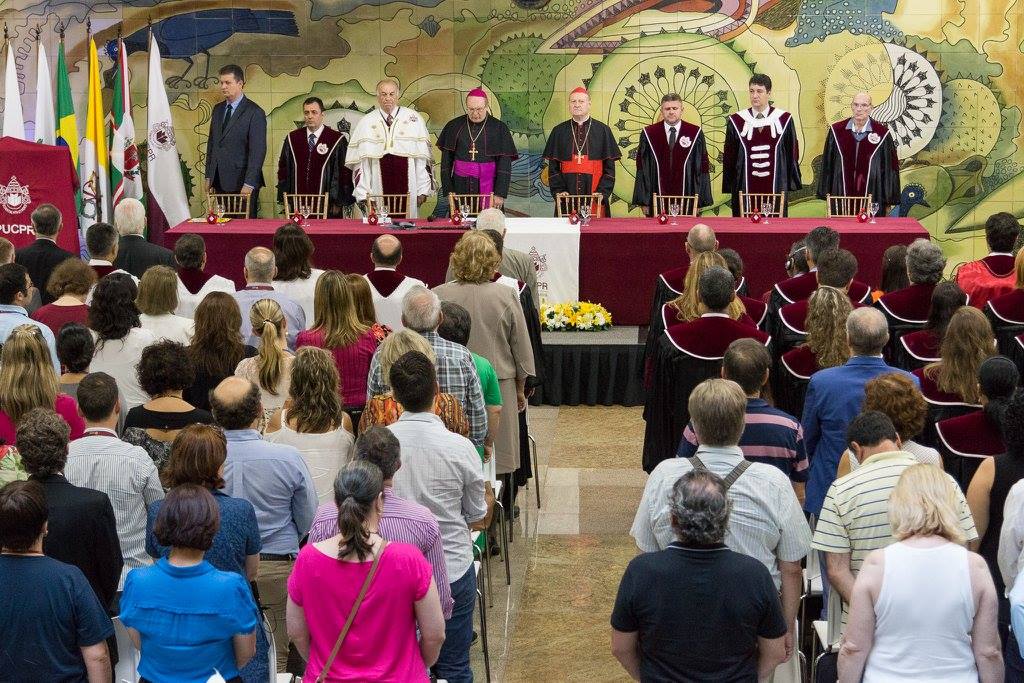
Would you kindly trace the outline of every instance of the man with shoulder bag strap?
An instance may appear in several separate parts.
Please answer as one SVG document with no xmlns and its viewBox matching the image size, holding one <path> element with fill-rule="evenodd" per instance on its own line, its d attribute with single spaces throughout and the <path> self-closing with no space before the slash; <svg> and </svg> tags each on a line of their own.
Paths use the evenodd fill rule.
<svg viewBox="0 0 1024 683">
<path fill-rule="evenodd" d="M 689 470 L 708 470 L 724 479 L 731 507 L 725 543 L 730 549 L 761 561 L 769 571 L 781 597 L 786 623 L 791 625 L 785 639 L 788 660 L 777 669 L 773 678 L 776 683 L 799 680 L 799 658 L 795 648 L 795 625 L 803 583 L 801 560 L 809 553 L 811 532 L 789 479 L 780 469 L 771 465 L 745 460 L 745 453 L 738 445 L 744 430 L 747 399 L 741 387 L 731 380 L 709 379 L 698 385 L 691 393 L 688 404 L 692 424 L 700 445 L 695 455 L 689 459 L 670 458 L 661 462 L 649 477 L 630 532 L 642 552 L 662 550 L 676 539 L 672 529 L 669 496 L 677 480 Z"/>
</svg>

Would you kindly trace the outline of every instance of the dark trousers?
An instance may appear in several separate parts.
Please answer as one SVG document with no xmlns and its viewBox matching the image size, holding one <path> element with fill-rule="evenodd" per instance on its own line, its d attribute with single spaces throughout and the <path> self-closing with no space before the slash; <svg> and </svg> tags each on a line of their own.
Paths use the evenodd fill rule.
<svg viewBox="0 0 1024 683">
<path fill-rule="evenodd" d="M 433 671 L 438 679 L 445 679 L 451 683 L 472 683 L 473 679 L 469 653 L 473 634 L 473 615 L 476 599 L 476 574 L 472 565 L 461 578 L 451 584 L 451 592 L 454 602 L 451 617 L 445 622 L 445 639 Z"/>
</svg>

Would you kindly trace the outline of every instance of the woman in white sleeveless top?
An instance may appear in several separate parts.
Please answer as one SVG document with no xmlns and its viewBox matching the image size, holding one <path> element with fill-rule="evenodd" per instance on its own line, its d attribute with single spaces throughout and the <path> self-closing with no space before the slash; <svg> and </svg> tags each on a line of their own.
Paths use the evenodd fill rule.
<svg viewBox="0 0 1024 683">
<path fill-rule="evenodd" d="M 949 683 L 1003 681 L 1003 665 L 997 627 L 997 604 L 993 580 L 982 557 L 963 548 L 964 538 L 959 521 L 953 481 L 934 465 L 920 464 L 905 469 L 889 499 L 889 520 L 896 543 L 868 555 L 853 587 L 849 621 L 839 656 L 839 682 L 900 683 L 909 680 Z"/>
</svg>

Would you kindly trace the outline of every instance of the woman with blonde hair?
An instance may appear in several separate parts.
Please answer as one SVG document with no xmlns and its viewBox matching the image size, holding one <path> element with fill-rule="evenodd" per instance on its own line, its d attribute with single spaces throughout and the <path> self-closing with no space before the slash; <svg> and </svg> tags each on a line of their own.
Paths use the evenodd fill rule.
<svg viewBox="0 0 1024 683">
<path fill-rule="evenodd" d="M 298 350 L 292 365 L 292 374 L 287 401 L 281 411 L 272 418 L 265 434 L 266 441 L 291 445 L 300 451 L 312 475 L 320 503 L 330 500 L 334 480 L 339 470 L 350 459 L 354 443 L 351 419 L 343 410 L 338 387 L 338 372 L 331 355 L 323 349 L 304 347 Z"/>
<path fill-rule="evenodd" d="M 382 341 L 392 332 L 391 328 L 378 322 L 376 318 L 376 312 L 373 300 L 373 295 L 368 281 L 365 276 L 355 273 L 350 273 L 345 276 L 351 286 L 357 314 L 360 322 L 370 327 L 379 343 Z"/>
<path fill-rule="evenodd" d="M 940 681 L 947 683 L 1003 681 L 1001 646 L 996 627 L 997 600 L 994 584 L 982 557 L 965 549 L 955 481 L 933 465 L 917 464 L 903 471 L 889 499 L 889 521 L 896 543 L 870 553 L 861 568 L 853 588 L 849 619 L 839 657 L 839 681 L 843 683 L 905 680 Z"/>
<path fill-rule="evenodd" d="M 410 350 L 420 352 L 436 365 L 436 355 L 433 349 L 423 336 L 411 330 L 403 329 L 389 335 L 382 343 L 376 355 L 381 368 L 381 377 L 386 379 L 395 361 Z M 374 396 L 368 401 L 359 423 L 360 434 L 371 426 L 387 426 L 397 421 L 403 411 L 402 407 L 395 399 L 390 389 L 387 393 Z M 438 392 L 433 412 L 439 416 L 449 431 L 468 437 L 469 430 L 468 421 L 459 400 L 451 394 Z"/>
<path fill-rule="evenodd" d="M 87 296 L 97 281 L 96 271 L 80 259 L 70 258 L 60 263 L 52 272 L 46 285 L 47 291 L 56 300 L 37 309 L 31 314 L 31 318 L 48 326 L 56 336 L 63 325 L 72 322 L 85 325 L 88 321 L 89 307 L 86 303 Z"/>
<path fill-rule="evenodd" d="M 4 342 L 0 358 L 0 443 L 14 444 L 16 440 L 16 426 L 22 417 L 34 408 L 44 407 L 52 409 L 70 425 L 70 438 L 75 439 L 81 436 L 86 425 L 78 412 L 77 402 L 70 396 L 59 392 L 59 379 L 54 370 L 48 347 L 39 328 L 29 323 L 16 327 Z"/>
<path fill-rule="evenodd" d="M 992 327 L 984 315 L 978 309 L 964 305 L 953 314 L 940 347 L 941 360 L 914 371 L 920 382 L 922 393 L 931 405 L 956 405 L 981 406 L 982 396 L 978 381 L 978 371 L 983 362 L 997 353 Z"/>
<path fill-rule="evenodd" d="M 249 317 L 253 335 L 260 339 L 259 354 L 255 356 L 241 360 L 235 368 L 234 374 L 249 380 L 259 386 L 265 419 L 269 419 L 273 413 L 283 406 L 289 390 L 293 357 L 287 350 L 287 325 L 285 316 L 279 304 L 272 299 L 260 299 L 253 304 L 249 312 Z"/>
<path fill-rule="evenodd" d="M 801 345 L 786 352 L 782 357 L 783 367 L 796 377 L 805 379 L 818 370 L 843 365 L 849 358 L 850 354 L 846 333 L 846 320 L 853 308 L 852 304 L 847 293 L 838 288 L 821 285 L 809 298 L 806 321 L 807 331 L 806 341 Z"/>
<path fill-rule="evenodd" d="M 147 269 L 140 280 L 136 302 L 139 311 L 141 327 L 152 332 L 157 339 L 165 339 L 188 345 L 194 330 L 194 320 L 174 314 L 178 304 L 178 277 L 176 272 L 168 266 L 157 265 Z"/>
<path fill-rule="evenodd" d="M 377 340 L 370 327 L 360 320 L 351 284 L 343 273 L 330 269 L 322 275 L 317 283 L 314 301 L 315 314 L 311 328 L 299 333 L 296 338 L 296 349 L 307 346 L 325 349 L 333 356 L 340 380 L 339 390 L 343 398 L 345 409 L 357 412 L 363 409 L 367 396 L 367 381 L 371 360 L 377 348 Z"/>
</svg>

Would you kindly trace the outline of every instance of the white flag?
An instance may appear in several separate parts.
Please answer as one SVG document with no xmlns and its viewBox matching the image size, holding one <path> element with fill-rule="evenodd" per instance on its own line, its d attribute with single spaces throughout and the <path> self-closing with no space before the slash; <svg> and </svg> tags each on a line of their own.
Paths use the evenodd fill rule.
<svg viewBox="0 0 1024 683">
<path fill-rule="evenodd" d="M 5 108 L 4 113 L 2 135 L 25 140 L 24 119 L 12 42 L 8 40 L 4 84 Z"/>
<path fill-rule="evenodd" d="M 54 103 L 50 72 L 47 59 L 41 42 L 37 40 L 37 77 L 36 100 L 34 122 L 34 137 L 36 142 L 51 145 L 56 145 L 56 127 Z"/>
<path fill-rule="evenodd" d="M 176 146 L 175 135 L 160 62 L 161 58 L 157 42 L 151 33 L 150 40 L 148 86 L 147 169 L 147 186 L 153 198 L 163 213 L 168 225 L 172 227 L 190 218 L 190 212 Z"/>
</svg>

